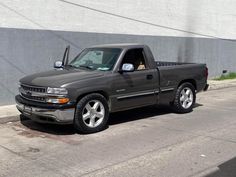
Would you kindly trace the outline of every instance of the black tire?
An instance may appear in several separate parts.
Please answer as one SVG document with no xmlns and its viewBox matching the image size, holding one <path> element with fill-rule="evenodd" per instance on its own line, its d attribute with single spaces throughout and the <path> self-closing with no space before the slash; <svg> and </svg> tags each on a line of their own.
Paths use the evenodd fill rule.
<svg viewBox="0 0 236 177">
<path fill-rule="evenodd" d="M 85 96 L 81 99 L 78 102 L 75 109 L 74 124 L 74 126 L 77 132 L 79 133 L 86 134 L 98 132 L 104 130 L 107 126 L 108 119 L 109 115 L 109 109 L 107 101 L 103 95 L 97 93 L 93 93 Z M 104 117 L 102 121 L 98 126 L 94 127 L 89 127 L 83 120 L 83 112 L 85 108 L 86 105 L 93 100 L 99 101 L 103 106 L 104 108 Z"/>
<path fill-rule="evenodd" d="M 196 98 L 196 94 L 195 90 L 196 90 L 194 86 L 191 83 L 187 82 L 182 84 L 178 87 L 178 88 L 176 92 L 174 100 L 171 104 L 171 105 L 175 112 L 180 113 L 187 113 L 191 112 L 195 104 Z M 187 107 L 188 108 L 183 107 L 183 106 L 180 99 L 181 99 L 181 92 L 185 89 L 187 89 L 188 88 L 192 91 L 193 99 L 192 97 L 192 102 L 191 106 Z"/>
</svg>

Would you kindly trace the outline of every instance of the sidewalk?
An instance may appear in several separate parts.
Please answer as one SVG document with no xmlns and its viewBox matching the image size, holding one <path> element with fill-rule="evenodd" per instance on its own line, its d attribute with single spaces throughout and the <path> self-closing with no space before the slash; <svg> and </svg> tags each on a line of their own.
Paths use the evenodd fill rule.
<svg viewBox="0 0 236 177">
<path fill-rule="evenodd" d="M 12 122 L 20 120 L 20 114 L 18 110 L 17 110 L 15 105 L 8 105 L 4 106 L 0 106 L 0 124 L 3 123 Z M 209 88 L 208 90 L 214 90 L 221 89 L 229 87 L 236 87 L 236 79 L 232 79 L 234 80 L 224 80 L 222 81 L 208 80 Z"/>
</svg>

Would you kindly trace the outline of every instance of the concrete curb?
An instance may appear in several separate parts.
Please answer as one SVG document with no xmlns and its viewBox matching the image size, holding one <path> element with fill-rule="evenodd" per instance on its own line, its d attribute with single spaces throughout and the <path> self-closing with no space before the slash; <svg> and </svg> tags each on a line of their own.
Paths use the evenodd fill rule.
<svg viewBox="0 0 236 177">
<path fill-rule="evenodd" d="M 15 122 L 16 122 L 20 120 L 20 115 L 15 115 L 17 116 L 4 117 L 0 118 L 0 124 L 8 123 Z"/>
<path fill-rule="evenodd" d="M 224 80 L 220 81 L 212 80 L 208 80 L 209 88 L 208 90 L 214 90 L 226 88 L 231 87 L 236 87 L 236 79 L 231 79 L 233 80 Z"/>
<path fill-rule="evenodd" d="M 20 120 L 20 112 L 17 110 L 16 105 L 8 105 L 4 106 L 0 106 L 0 123 L 14 122 Z"/>
<path fill-rule="evenodd" d="M 6 123 L 8 122 L 12 122 L 19 121 L 20 119 L 20 113 L 17 109 L 15 105 L 8 105 L 6 106 L 0 106 L 0 124 Z M 208 80 L 209 88 L 208 90 L 214 90 L 226 88 L 231 87 L 236 87 L 236 79 L 232 80 L 224 80 L 222 81 Z"/>
</svg>

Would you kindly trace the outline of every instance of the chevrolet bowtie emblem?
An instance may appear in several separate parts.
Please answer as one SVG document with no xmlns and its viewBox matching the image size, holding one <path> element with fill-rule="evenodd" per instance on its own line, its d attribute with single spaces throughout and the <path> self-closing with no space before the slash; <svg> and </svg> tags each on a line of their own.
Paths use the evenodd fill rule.
<svg viewBox="0 0 236 177">
<path fill-rule="evenodd" d="M 33 94 L 29 91 L 25 91 L 26 95 L 31 96 Z"/>
</svg>

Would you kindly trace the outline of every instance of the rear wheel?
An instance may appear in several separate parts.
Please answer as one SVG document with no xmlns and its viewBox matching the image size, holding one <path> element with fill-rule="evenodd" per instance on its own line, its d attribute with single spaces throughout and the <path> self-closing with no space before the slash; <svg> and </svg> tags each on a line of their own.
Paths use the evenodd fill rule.
<svg viewBox="0 0 236 177">
<path fill-rule="evenodd" d="M 80 100 L 77 104 L 74 120 L 74 126 L 76 130 L 80 133 L 94 133 L 102 130 L 106 128 L 109 115 L 109 111 L 107 101 L 101 94 L 93 93 L 95 94 L 91 94 L 87 95 Z"/>
<path fill-rule="evenodd" d="M 186 82 L 186 83 L 181 84 L 178 88 L 176 92 L 175 98 L 172 104 L 173 107 L 176 112 L 181 113 L 186 113 L 191 112 L 195 103 L 196 97 L 195 89 L 193 85 L 190 83 Z"/>
</svg>

